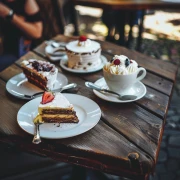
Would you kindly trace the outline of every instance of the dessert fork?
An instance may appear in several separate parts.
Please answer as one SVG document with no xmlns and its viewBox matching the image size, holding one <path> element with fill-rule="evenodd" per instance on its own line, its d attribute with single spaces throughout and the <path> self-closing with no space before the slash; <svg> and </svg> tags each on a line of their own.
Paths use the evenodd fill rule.
<svg viewBox="0 0 180 180">
<path fill-rule="evenodd" d="M 32 141 L 32 143 L 37 144 L 39 144 L 41 141 L 40 134 L 39 125 L 42 124 L 38 122 L 33 124 L 35 124 L 35 132 L 34 137 Z"/>
<path fill-rule="evenodd" d="M 63 90 L 72 89 L 70 88 L 74 88 L 78 85 L 76 83 L 72 83 L 67 85 L 66 85 L 61 88 L 53 90 L 51 91 L 54 92 L 62 92 Z M 44 91 L 40 92 L 39 92 L 32 95 L 27 95 L 19 93 L 16 92 L 17 95 L 18 93 L 18 96 L 21 96 L 25 98 L 32 99 L 44 93 Z"/>
<path fill-rule="evenodd" d="M 105 93 L 105 92 L 117 95 L 119 100 L 125 101 L 128 100 L 133 100 L 137 98 L 137 96 L 133 95 L 120 95 L 120 94 L 110 90 L 108 90 L 104 88 L 102 88 L 98 86 L 91 82 L 85 82 L 85 85 L 89 88 L 94 89 L 100 92 Z"/>
</svg>

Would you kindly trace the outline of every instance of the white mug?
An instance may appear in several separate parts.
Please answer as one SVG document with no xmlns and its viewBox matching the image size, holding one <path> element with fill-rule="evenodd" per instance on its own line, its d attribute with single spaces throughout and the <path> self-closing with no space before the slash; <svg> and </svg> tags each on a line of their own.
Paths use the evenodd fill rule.
<svg viewBox="0 0 180 180">
<path fill-rule="evenodd" d="M 135 82 L 136 83 L 137 81 L 141 81 L 146 75 L 146 70 L 144 68 L 140 67 L 136 72 L 130 74 L 124 75 L 120 75 L 112 74 L 104 69 L 103 67 L 103 70 L 104 78 L 106 82 L 108 87 L 109 87 L 109 89 L 118 93 L 123 93 L 131 88 Z M 142 73 L 138 78 L 138 74 L 140 73 L 141 70 L 142 72 Z"/>
</svg>

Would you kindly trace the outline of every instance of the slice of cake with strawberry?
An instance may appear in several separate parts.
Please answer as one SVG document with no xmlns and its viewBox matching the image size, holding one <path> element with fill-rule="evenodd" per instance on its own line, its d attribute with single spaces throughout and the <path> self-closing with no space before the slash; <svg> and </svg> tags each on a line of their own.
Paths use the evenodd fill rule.
<svg viewBox="0 0 180 180">
<path fill-rule="evenodd" d="M 95 41 L 89 39 L 85 36 L 80 36 L 78 40 L 70 42 L 66 45 L 66 50 L 68 58 L 68 65 L 67 63 L 68 68 L 75 69 L 84 70 L 88 70 L 93 68 L 97 68 L 102 63 L 100 58 L 101 52 L 101 47 L 99 43 Z"/>
<path fill-rule="evenodd" d="M 33 59 L 28 59 L 30 60 L 24 60 L 21 64 L 21 66 L 23 70 L 23 72 L 27 78 L 29 82 L 35 85 L 44 90 L 49 90 L 53 89 L 53 87 L 55 83 L 57 77 L 58 71 L 58 70 L 55 66 L 55 65 L 45 61 Z"/>
<path fill-rule="evenodd" d="M 53 93 L 49 91 L 45 91 L 42 97 L 42 100 L 38 107 L 38 114 L 36 118 L 34 119 L 34 123 L 40 122 L 41 123 L 78 123 L 79 121 L 73 106 L 62 93 L 58 92 L 59 93 Z"/>
</svg>

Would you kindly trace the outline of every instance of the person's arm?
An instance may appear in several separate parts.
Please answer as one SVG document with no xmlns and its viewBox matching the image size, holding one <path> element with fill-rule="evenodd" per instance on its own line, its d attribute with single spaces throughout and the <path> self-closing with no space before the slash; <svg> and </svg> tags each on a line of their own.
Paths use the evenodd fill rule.
<svg viewBox="0 0 180 180">
<path fill-rule="evenodd" d="M 42 23 L 41 21 L 35 22 L 29 22 L 25 20 L 25 18 L 16 14 L 14 14 L 12 19 L 11 22 L 13 24 L 17 27 L 25 34 L 30 38 L 36 39 L 41 37 L 42 35 Z M 26 0 L 25 5 L 25 11 L 27 15 L 32 15 L 38 12 L 39 10 L 39 8 L 35 0 Z M 2 3 L 0 3 L 0 16 L 4 18 L 9 14 L 10 10 L 10 8 L 9 8 Z"/>
</svg>

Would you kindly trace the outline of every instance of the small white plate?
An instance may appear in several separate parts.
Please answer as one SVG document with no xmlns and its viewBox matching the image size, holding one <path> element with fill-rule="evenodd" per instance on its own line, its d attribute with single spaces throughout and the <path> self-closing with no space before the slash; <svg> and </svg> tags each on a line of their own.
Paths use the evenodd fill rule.
<svg viewBox="0 0 180 180">
<path fill-rule="evenodd" d="M 95 126 L 98 122 L 99 121 L 101 116 L 101 112 L 100 108 L 95 102 L 90 99 L 80 95 L 63 93 L 63 94 L 69 101 L 73 105 L 79 120 L 79 122 L 77 123 L 60 123 L 60 125 L 57 123 L 45 123 L 41 125 L 40 126 L 40 135 L 42 138 L 53 139 L 58 139 L 72 137 L 83 133 L 89 130 Z M 39 97 L 37 98 L 32 100 L 28 102 L 19 109 L 17 116 L 17 121 L 20 127 L 25 131 L 33 135 L 35 127 L 33 121 L 34 117 L 37 115 L 38 111 L 38 106 L 42 98 L 43 97 Z"/>
<path fill-rule="evenodd" d="M 136 101 L 143 97 L 146 93 L 146 88 L 144 84 L 140 82 L 136 82 L 129 90 L 122 94 L 123 95 L 136 95 L 137 97 L 137 98 L 133 100 L 129 100 L 123 101 L 118 99 L 118 96 L 108 93 L 102 93 L 95 90 L 92 91 L 96 94 L 94 95 L 96 95 L 100 98 L 107 101 L 119 103 L 126 103 Z M 108 89 L 109 89 L 106 83 L 104 78 L 102 78 L 98 80 L 94 83 L 97 85 L 103 88 Z"/>
<path fill-rule="evenodd" d="M 65 48 L 61 47 L 54 48 L 54 47 L 50 44 L 46 46 L 45 49 L 45 53 L 48 58 L 52 61 L 58 61 L 63 59 L 67 59 L 67 56 L 65 51 L 61 51 L 63 52 L 59 51 L 57 51 L 58 49 L 64 49 L 65 50 Z M 61 44 L 64 45 L 64 43 Z M 57 52 L 55 52 L 56 50 Z"/>
<path fill-rule="evenodd" d="M 105 56 L 101 55 L 100 57 L 101 61 L 101 64 L 97 67 L 89 69 L 80 69 L 82 70 L 78 69 L 74 69 L 70 68 L 67 67 L 67 63 L 68 59 L 66 60 L 61 60 L 60 63 L 61 69 L 62 67 L 65 71 L 66 70 L 70 72 L 77 73 L 89 73 L 98 71 L 102 69 L 103 67 L 107 62 L 107 58 Z"/>
<path fill-rule="evenodd" d="M 33 94 L 38 92 L 42 92 L 42 89 L 28 82 L 27 79 L 23 73 L 21 73 L 15 76 L 10 79 L 9 80 L 6 85 L 6 90 L 12 95 L 22 99 L 30 99 L 25 97 L 24 97 L 19 94 L 33 95 Z M 58 89 L 68 84 L 68 79 L 63 74 L 59 73 L 58 72 L 56 81 L 52 90 L 54 89 Z"/>
</svg>

